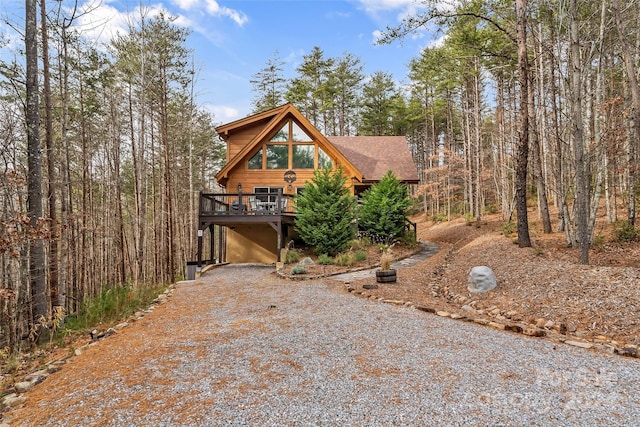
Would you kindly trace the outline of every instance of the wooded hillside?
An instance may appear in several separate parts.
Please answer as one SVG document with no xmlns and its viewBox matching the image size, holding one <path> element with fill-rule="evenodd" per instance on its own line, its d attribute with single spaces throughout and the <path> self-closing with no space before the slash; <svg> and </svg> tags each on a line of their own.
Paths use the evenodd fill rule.
<svg viewBox="0 0 640 427">
<path fill-rule="evenodd" d="M 636 216 L 637 146 L 640 133 L 640 89 L 637 78 L 640 53 L 639 1 L 609 1 L 462 1 L 444 8 L 442 2 L 426 0 L 427 12 L 408 17 L 400 27 L 388 29 L 382 42 L 395 43 L 422 28 L 440 29 L 443 38 L 410 61 L 406 76 L 392 76 L 382 70 L 366 76 L 356 52 L 329 59 L 318 45 L 309 51 L 293 78 L 286 78 L 278 54 L 253 76 L 255 112 L 290 101 L 325 135 L 406 135 L 420 174 L 419 204 L 433 220 L 446 220 L 458 214 L 480 219 L 486 213 L 501 213 L 504 221 L 517 221 L 519 246 L 529 246 L 526 204 L 536 204 L 545 231 L 564 230 L 568 244 L 582 247 L 581 262 L 587 263 L 598 205 L 604 209 L 609 222 L 624 220 L 633 228 Z M 52 325 L 56 313 L 75 314 L 83 302 L 120 284 L 133 288 L 176 280 L 195 251 L 198 190 L 214 190 L 213 177 L 224 160 L 224 147 L 214 133 L 214 118 L 198 104 L 194 89 L 197 74 L 185 42 L 189 33 L 167 15 L 139 16 L 127 34 L 115 37 L 106 53 L 95 48 L 73 25 L 76 16 L 56 3 L 28 1 L 24 32 L 26 49 L 14 52 L 15 61 L 0 61 L 0 297 L 2 304 L 0 346 L 15 349 L 24 337 L 36 338 L 40 325 Z M 548 205 L 558 206 L 559 218 L 550 218 Z"/>
<path fill-rule="evenodd" d="M 3 148 L 0 163 L 0 258 L 2 310 L 1 346 L 15 347 L 22 338 L 38 335 L 38 326 L 51 325 L 56 307 L 63 307 L 65 314 L 76 314 L 83 302 L 118 285 L 141 286 L 175 281 L 183 273 L 186 260 L 195 259 L 198 191 L 214 187 L 213 176 L 224 160 L 224 148 L 215 135 L 213 117 L 196 103 L 193 91 L 195 75 L 190 52 L 184 47 L 188 32 L 174 25 L 170 16 L 142 17 L 128 34 L 114 39 L 107 53 L 92 48 L 71 25 L 74 17 L 67 15 L 52 2 L 39 21 L 34 64 L 38 64 L 35 80 L 35 111 L 25 107 L 25 64 L 30 59 L 17 57 L 15 63 L 0 63 L 0 142 Z M 27 144 L 27 131 L 35 124 L 37 142 Z M 42 200 L 39 210 L 32 207 L 34 199 Z M 34 260 L 39 245 L 43 245 L 42 255 Z M 34 189 L 41 190 L 42 197 L 35 196 Z M 33 303 L 44 300 L 44 308 Z"/>
</svg>

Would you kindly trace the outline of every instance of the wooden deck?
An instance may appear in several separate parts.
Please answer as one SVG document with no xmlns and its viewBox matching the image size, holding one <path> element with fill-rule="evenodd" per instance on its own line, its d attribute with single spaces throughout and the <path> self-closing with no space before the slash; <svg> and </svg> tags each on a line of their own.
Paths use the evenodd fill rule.
<svg viewBox="0 0 640 427">
<path fill-rule="evenodd" d="M 226 229 L 243 224 L 268 224 L 276 231 L 277 262 L 281 262 L 280 251 L 284 244 L 283 238 L 286 228 L 293 225 L 295 220 L 294 196 L 280 193 L 240 193 L 200 193 L 197 265 L 200 266 L 204 263 L 203 258 L 203 238 L 205 230 L 209 230 L 210 236 L 209 240 L 210 244 L 209 252 L 212 262 L 226 262 Z"/>
<path fill-rule="evenodd" d="M 274 221 L 293 222 L 295 215 L 293 196 L 279 193 L 200 193 L 199 221 L 202 229 L 209 224 L 226 225 L 245 223 L 269 223 Z"/>
</svg>

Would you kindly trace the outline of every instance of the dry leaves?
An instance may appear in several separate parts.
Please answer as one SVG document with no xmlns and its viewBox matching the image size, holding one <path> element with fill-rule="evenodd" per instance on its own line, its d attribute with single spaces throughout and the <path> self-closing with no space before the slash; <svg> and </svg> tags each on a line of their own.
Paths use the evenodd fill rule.
<svg viewBox="0 0 640 427">
<path fill-rule="evenodd" d="M 555 325 L 565 324 L 572 335 L 585 338 L 606 337 L 622 344 L 640 344 L 640 317 L 637 312 L 640 304 L 640 243 L 610 243 L 590 251 L 590 266 L 579 265 L 577 250 L 568 247 L 563 233 L 545 235 L 533 224 L 531 230 L 533 248 L 518 248 L 514 236 L 503 236 L 501 219 L 490 216 L 479 224 L 467 224 L 462 220 L 435 224 L 418 217 L 419 238 L 439 244 L 442 250 L 433 257 L 415 266 L 398 272 L 399 282 L 394 285 L 385 285 L 376 290 L 368 291 L 369 295 L 386 299 L 409 301 L 417 305 L 464 314 L 460 307 L 472 301 L 475 309 L 488 311 L 497 310 L 503 314 L 509 312 L 511 319 L 532 323 L 552 321 Z M 486 294 L 472 295 L 467 291 L 467 276 L 470 269 L 479 265 L 486 265 L 493 269 L 498 281 L 498 288 Z M 353 284 L 358 289 L 371 280 L 361 280 Z"/>
</svg>

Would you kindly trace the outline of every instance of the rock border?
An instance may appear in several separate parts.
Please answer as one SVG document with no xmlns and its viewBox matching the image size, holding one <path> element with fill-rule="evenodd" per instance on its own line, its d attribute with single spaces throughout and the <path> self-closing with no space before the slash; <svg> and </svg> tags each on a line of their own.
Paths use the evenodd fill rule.
<svg viewBox="0 0 640 427">
<path fill-rule="evenodd" d="M 489 327 L 503 331 L 515 333 L 530 337 L 545 338 L 553 342 L 589 350 L 594 350 L 626 357 L 640 358 L 640 351 L 638 346 L 633 344 L 621 344 L 614 340 L 602 335 L 591 338 L 586 338 L 570 332 L 564 324 L 556 324 L 552 321 L 538 318 L 535 324 L 512 318 L 517 316 L 516 312 L 509 311 L 505 312 L 497 307 L 477 310 L 472 306 L 478 303 L 472 300 L 467 304 L 463 305 L 460 309 L 470 314 L 464 315 L 421 305 L 417 305 L 410 301 L 385 299 L 368 293 L 366 289 L 361 291 L 354 288 L 349 281 L 344 282 L 346 291 L 359 297 L 388 304 L 415 309 L 430 314 Z M 457 296 L 457 299 L 469 300 L 463 296 Z"/>
<path fill-rule="evenodd" d="M 185 283 L 190 283 L 194 281 L 184 281 L 169 285 L 165 291 L 161 293 L 153 300 L 151 305 L 144 310 L 135 312 L 124 321 L 103 331 L 95 329 L 90 332 L 91 342 L 74 349 L 73 352 L 59 359 L 52 360 L 46 363 L 44 367 L 24 376 L 22 380 L 15 383 L 10 387 L 2 392 L 7 394 L 3 395 L 0 401 L 0 427 L 9 427 L 10 417 L 4 419 L 3 414 L 13 408 L 23 404 L 27 401 L 27 396 L 22 395 L 44 381 L 52 374 L 59 371 L 71 360 L 82 355 L 87 348 L 95 346 L 104 339 L 116 334 L 121 330 L 127 327 L 132 323 L 141 320 L 145 315 L 154 311 L 156 307 L 166 303 L 172 295 L 178 284 Z"/>
</svg>

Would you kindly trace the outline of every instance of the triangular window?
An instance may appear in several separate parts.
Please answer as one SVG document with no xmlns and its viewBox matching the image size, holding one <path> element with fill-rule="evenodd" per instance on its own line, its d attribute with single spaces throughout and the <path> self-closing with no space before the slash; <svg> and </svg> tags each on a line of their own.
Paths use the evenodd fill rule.
<svg viewBox="0 0 640 427">
<path fill-rule="evenodd" d="M 312 142 L 313 140 L 307 133 L 302 130 L 296 122 L 292 122 L 292 141 L 295 142 Z"/>
<path fill-rule="evenodd" d="M 270 142 L 288 142 L 289 140 L 289 123 L 285 123 L 282 127 L 270 140 Z"/>
<path fill-rule="evenodd" d="M 275 134 L 270 140 L 270 142 L 313 142 L 313 138 L 310 137 L 296 122 L 292 121 L 288 121 Z"/>
</svg>

